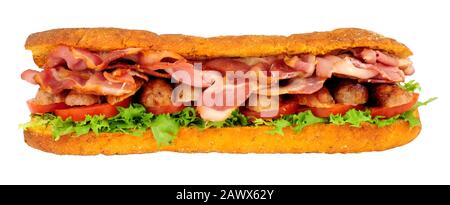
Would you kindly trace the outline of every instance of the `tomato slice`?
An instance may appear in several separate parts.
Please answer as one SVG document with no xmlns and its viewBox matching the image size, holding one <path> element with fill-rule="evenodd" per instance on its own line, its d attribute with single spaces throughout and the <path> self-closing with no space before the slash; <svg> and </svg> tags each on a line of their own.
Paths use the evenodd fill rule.
<svg viewBox="0 0 450 205">
<path fill-rule="evenodd" d="M 298 100 L 291 100 L 281 104 L 279 108 L 279 112 L 278 115 L 280 116 L 292 114 L 297 113 L 300 106 L 299 105 L 297 101 Z"/>
<path fill-rule="evenodd" d="M 419 95 L 418 93 L 414 93 L 411 101 L 405 104 L 397 106 L 391 107 L 374 107 L 370 108 L 371 114 L 373 117 L 378 116 L 382 116 L 386 118 L 389 118 L 397 115 L 407 111 L 411 109 L 415 104 L 418 101 Z"/>
<path fill-rule="evenodd" d="M 131 101 L 130 97 L 114 105 L 108 104 L 107 103 L 90 105 L 91 106 L 85 106 L 73 107 L 65 109 L 58 109 L 54 111 L 56 115 L 60 117 L 65 120 L 66 119 L 70 117 L 71 117 L 73 121 L 81 121 L 85 119 L 86 115 L 92 115 L 90 116 L 99 115 L 103 115 L 107 118 L 112 117 L 118 114 L 117 106 L 124 107 L 128 107 Z"/>
<path fill-rule="evenodd" d="M 166 114 L 175 113 L 180 111 L 184 109 L 185 106 L 183 105 L 168 105 L 164 106 L 160 106 L 150 107 L 146 107 L 147 112 L 149 112 L 157 115 L 160 114 Z"/>
<path fill-rule="evenodd" d="M 131 97 L 127 98 L 121 101 L 116 103 L 117 104 L 113 104 L 114 106 L 125 107 L 129 107 L 129 106 L 131 103 Z"/>
<path fill-rule="evenodd" d="M 308 110 L 309 109 L 315 116 L 320 117 L 329 117 L 331 114 L 335 115 L 339 114 L 343 115 L 344 114 L 349 110 L 353 108 L 357 109 L 361 109 L 364 107 L 361 105 L 354 105 L 340 104 L 336 104 L 331 107 L 327 108 L 312 108 L 314 107 L 308 108 L 300 108 L 306 110 Z"/>
<path fill-rule="evenodd" d="M 278 118 L 284 115 L 286 115 L 293 114 L 298 112 L 299 106 L 298 102 L 295 100 L 288 100 L 280 102 L 278 113 L 274 116 L 270 117 L 266 117 L 260 112 L 254 111 L 247 108 L 243 108 L 240 110 L 244 115 L 248 117 L 259 118 Z"/>
<path fill-rule="evenodd" d="M 65 120 L 66 119 L 70 117 L 71 117 L 73 121 L 81 121 L 85 119 L 86 115 L 92 115 L 90 116 L 99 115 L 103 115 L 108 118 L 114 116 L 118 114 L 118 112 L 115 106 L 108 104 L 96 104 L 88 106 L 72 107 L 73 108 L 55 110 L 55 114 Z"/>
<path fill-rule="evenodd" d="M 32 114 L 41 114 L 49 112 L 53 112 L 57 109 L 64 109 L 69 107 L 71 106 L 66 105 L 64 102 L 51 104 L 45 105 L 38 104 L 32 99 L 31 99 L 27 101 L 27 104 L 29 109 Z"/>
</svg>

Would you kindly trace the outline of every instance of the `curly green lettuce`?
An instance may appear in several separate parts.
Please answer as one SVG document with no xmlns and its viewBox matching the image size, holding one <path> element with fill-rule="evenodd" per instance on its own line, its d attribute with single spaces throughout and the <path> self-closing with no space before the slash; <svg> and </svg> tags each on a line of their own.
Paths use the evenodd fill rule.
<svg viewBox="0 0 450 205">
<path fill-rule="evenodd" d="M 421 91 L 422 88 L 421 87 L 419 83 L 414 80 L 411 80 L 405 83 L 400 83 L 399 86 L 405 90 L 409 92 Z"/>
<path fill-rule="evenodd" d="M 326 123 L 328 119 L 314 116 L 310 110 L 306 111 L 295 114 L 287 115 L 275 120 L 268 120 L 266 121 L 262 119 L 256 119 L 256 125 L 264 125 L 271 126 L 275 127 L 273 129 L 269 131 L 269 134 L 277 134 L 284 135 L 283 130 L 283 128 L 291 126 L 296 133 L 300 132 L 306 126 L 318 123 Z"/>
</svg>

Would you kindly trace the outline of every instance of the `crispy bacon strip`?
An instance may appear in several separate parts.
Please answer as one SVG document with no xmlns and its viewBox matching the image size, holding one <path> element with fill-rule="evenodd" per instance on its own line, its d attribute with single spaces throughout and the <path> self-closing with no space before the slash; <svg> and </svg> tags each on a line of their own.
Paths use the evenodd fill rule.
<svg viewBox="0 0 450 205">
<path fill-rule="evenodd" d="M 397 66 L 393 66 L 397 61 L 389 58 L 387 55 L 383 54 L 383 62 L 391 64 L 391 65 L 386 64 L 378 62 L 373 64 L 361 62 L 360 60 L 350 56 L 346 56 L 342 57 L 329 55 L 317 58 L 316 75 L 320 77 L 326 78 L 330 78 L 333 74 L 341 76 L 345 76 L 351 78 L 357 79 L 361 81 L 365 81 L 380 80 L 384 82 L 400 82 L 404 81 L 405 75 L 405 70 L 410 75 L 413 71 L 410 66 L 404 61 L 399 61 L 403 63 L 403 69 L 401 69 Z M 361 57 L 367 62 L 372 62 L 372 54 L 368 57 L 366 53 L 366 56 Z M 360 53 L 363 55 L 364 51 Z"/>
<path fill-rule="evenodd" d="M 133 76 L 141 77 L 142 79 L 146 80 L 146 76 L 143 76 L 134 71 L 123 69 L 119 69 L 111 73 L 96 71 L 72 71 L 61 67 L 55 68 L 45 69 L 41 72 L 25 71 L 23 78 L 28 79 L 32 79 L 35 83 L 39 84 L 42 89 L 48 92 L 55 94 L 67 89 L 74 90 L 80 93 L 100 95 L 105 95 L 120 96 L 134 92 L 139 88 Z"/>
</svg>

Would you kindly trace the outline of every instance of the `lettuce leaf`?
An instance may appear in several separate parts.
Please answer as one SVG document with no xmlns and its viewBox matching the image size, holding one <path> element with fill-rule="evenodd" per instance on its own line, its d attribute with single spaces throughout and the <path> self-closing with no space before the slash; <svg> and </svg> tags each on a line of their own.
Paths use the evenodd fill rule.
<svg viewBox="0 0 450 205">
<path fill-rule="evenodd" d="M 52 136 L 56 142 L 57 141 L 60 139 L 60 136 L 72 133 L 75 131 L 74 126 L 75 123 L 70 118 L 66 120 L 63 120 L 59 117 L 56 118 L 50 122 L 51 127 L 53 128 Z"/>
<path fill-rule="evenodd" d="M 239 110 L 234 110 L 236 111 L 233 111 L 230 117 L 223 121 L 212 122 L 208 121 L 209 122 L 204 122 L 204 126 L 202 127 L 203 129 L 208 128 L 221 128 L 228 127 L 245 126 L 250 125 L 250 121 L 249 120 L 246 116 L 239 112 Z"/>
<path fill-rule="evenodd" d="M 266 120 L 261 118 L 257 118 L 255 119 L 254 119 L 252 123 L 253 123 L 254 126 L 263 126 L 263 125 L 267 126 L 271 126 L 272 124 L 272 120 Z"/>
<path fill-rule="evenodd" d="M 56 118 L 56 116 L 50 113 L 44 113 L 46 114 L 38 115 L 31 115 L 31 121 L 26 123 L 20 124 L 19 125 L 19 129 L 21 129 L 25 130 L 29 128 L 45 127 L 49 125 L 50 122 Z"/>
<path fill-rule="evenodd" d="M 421 91 L 422 88 L 421 87 L 419 83 L 414 80 L 411 80 L 405 83 L 400 83 L 399 86 L 405 90 L 409 92 Z"/>
<path fill-rule="evenodd" d="M 293 125 L 292 124 L 290 121 L 280 118 L 282 119 L 278 119 L 273 121 L 271 121 L 268 125 L 275 127 L 273 129 L 268 131 L 269 134 L 275 134 L 284 135 L 283 128 Z"/>
<path fill-rule="evenodd" d="M 377 125 L 378 127 L 382 127 L 387 126 L 392 124 L 398 120 L 399 120 L 399 116 L 395 116 L 387 119 L 384 119 L 379 116 L 376 116 L 372 121 L 371 123 Z"/>
<path fill-rule="evenodd" d="M 410 127 L 412 127 L 420 125 L 420 120 L 414 116 L 414 110 L 421 106 L 424 106 L 437 99 L 437 97 L 433 97 L 424 102 L 417 102 L 410 110 L 399 115 L 398 118 L 399 119 L 407 121 L 409 123 Z"/>
<path fill-rule="evenodd" d="M 329 120 L 330 123 L 338 125 L 349 124 L 354 127 L 360 127 L 362 123 L 367 122 L 371 123 L 372 122 L 372 118 L 369 111 L 368 110 L 364 111 L 354 109 L 350 109 L 345 115 L 339 115 L 341 114 L 335 115 L 330 115 Z"/>
<path fill-rule="evenodd" d="M 369 110 L 362 110 L 350 109 L 346 114 L 342 115 L 339 114 L 335 115 L 330 115 L 329 119 L 329 123 L 333 124 L 338 125 L 350 124 L 350 126 L 355 127 L 360 127 L 362 123 L 368 123 L 376 125 L 379 127 L 383 127 L 391 124 L 399 120 L 399 116 L 395 116 L 387 119 L 383 119 L 381 116 L 372 117 Z"/>
<path fill-rule="evenodd" d="M 204 127 L 205 122 L 198 116 L 196 111 L 195 108 L 191 107 L 187 107 L 182 110 L 182 111 L 172 114 L 171 117 L 174 118 L 177 123 L 182 127 L 187 127 L 191 126 Z"/>
<path fill-rule="evenodd" d="M 156 141 L 159 147 L 160 146 L 166 146 L 170 144 L 176 137 L 178 133 L 180 126 L 175 119 L 171 118 L 168 114 L 161 114 L 160 116 L 159 114 L 151 124 L 151 130 Z"/>
<path fill-rule="evenodd" d="M 284 116 L 282 118 L 288 121 L 292 124 L 294 132 L 298 133 L 299 132 L 305 127 L 309 125 L 319 123 L 324 123 L 329 121 L 325 118 L 315 117 L 309 109 L 308 111 L 302 112 L 295 114 Z"/>
<path fill-rule="evenodd" d="M 308 111 L 302 112 L 295 114 L 287 115 L 275 120 L 266 120 L 259 118 L 254 120 L 253 122 L 255 126 L 265 125 L 268 126 L 273 126 L 273 129 L 268 131 L 269 134 L 275 134 L 284 135 L 283 130 L 283 128 L 287 127 L 292 126 L 294 132 L 298 133 L 299 132 L 305 127 L 312 124 L 321 123 L 325 123 L 329 121 L 325 118 L 315 117 L 309 109 Z"/>
</svg>

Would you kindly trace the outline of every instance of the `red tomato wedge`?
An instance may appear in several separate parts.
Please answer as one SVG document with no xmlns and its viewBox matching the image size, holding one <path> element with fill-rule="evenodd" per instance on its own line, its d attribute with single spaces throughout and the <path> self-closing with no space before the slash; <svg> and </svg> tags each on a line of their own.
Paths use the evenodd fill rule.
<svg viewBox="0 0 450 205">
<path fill-rule="evenodd" d="M 49 112 L 53 112 L 58 109 L 64 109 L 69 107 L 71 106 L 66 105 L 64 102 L 51 104 L 45 105 L 43 105 L 35 103 L 33 99 L 31 99 L 27 101 L 27 104 L 29 109 L 32 114 L 41 114 Z"/>
<path fill-rule="evenodd" d="M 146 107 L 147 112 L 149 112 L 157 115 L 160 114 L 166 114 L 175 113 L 180 111 L 184 109 L 184 105 L 178 105 L 180 106 L 174 105 L 168 105 L 164 106 L 160 106 L 150 107 Z"/>
<path fill-rule="evenodd" d="M 331 107 L 327 108 L 315 108 L 311 107 L 300 108 L 301 111 L 311 110 L 311 111 L 315 116 L 320 117 L 328 117 L 332 114 L 335 115 L 339 114 L 343 115 L 349 110 L 353 108 L 357 109 L 361 109 L 364 107 L 361 105 L 354 105 L 340 104 L 336 104 Z"/>
<path fill-rule="evenodd" d="M 411 109 L 415 104 L 418 101 L 419 95 L 418 93 L 414 93 L 411 101 L 405 104 L 397 106 L 391 107 L 374 107 L 370 108 L 371 113 L 372 117 L 377 116 L 382 116 L 386 118 L 389 118 L 397 115 L 407 111 Z"/>
<path fill-rule="evenodd" d="M 280 105 L 279 110 L 279 111 L 278 115 L 280 116 L 292 114 L 297 113 L 300 106 L 296 100 L 292 100 Z"/>
<path fill-rule="evenodd" d="M 71 117 L 73 121 L 81 121 L 85 119 L 86 115 L 92 115 L 90 116 L 99 115 L 103 115 L 107 118 L 112 117 L 118 114 L 117 106 L 118 107 L 128 107 L 131 101 L 131 99 L 129 98 L 114 105 L 108 104 L 108 103 L 89 105 L 91 106 L 85 106 L 73 107 L 65 109 L 59 109 L 55 110 L 55 114 L 65 120 L 66 119 L 70 117 Z"/>
<path fill-rule="evenodd" d="M 248 109 L 249 108 L 244 108 L 240 110 L 245 116 L 249 117 L 258 118 L 278 118 L 284 115 L 286 115 L 293 114 L 298 112 L 299 106 L 298 102 L 295 100 L 287 100 L 289 101 L 280 102 L 280 104 L 278 112 L 275 116 L 269 117 L 263 117 L 262 114 L 262 113 Z"/>
<path fill-rule="evenodd" d="M 81 121 L 85 119 L 86 115 L 92 115 L 90 116 L 99 115 L 103 115 L 108 118 L 114 116 L 118 114 L 118 112 L 115 106 L 108 104 L 96 104 L 88 106 L 72 107 L 73 108 L 55 110 L 55 114 L 65 120 L 66 119 L 70 117 L 71 117 L 73 121 Z"/>
<path fill-rule="evenodd" d="M 131 97 L 127 98 L 121 101 L 116 103 L 117 104 L 113 104 L 114 106 L 125 107 L 129 107 L 129 106 L 131 103 Z"/>
</svg>

